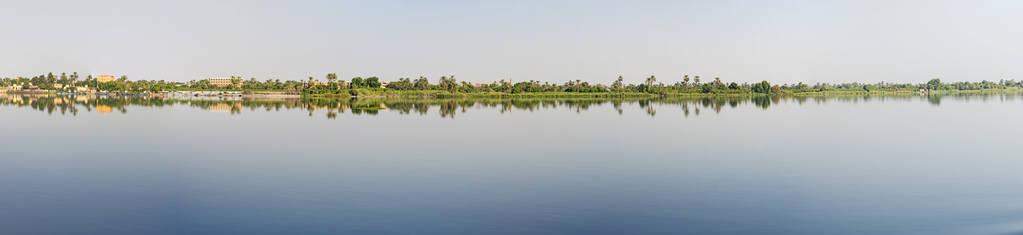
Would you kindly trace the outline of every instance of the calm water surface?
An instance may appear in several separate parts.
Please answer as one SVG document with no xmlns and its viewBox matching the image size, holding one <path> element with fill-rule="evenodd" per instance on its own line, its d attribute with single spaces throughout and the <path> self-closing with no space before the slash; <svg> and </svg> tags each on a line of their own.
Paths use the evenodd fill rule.
<svg viewBox="0 0 1023 235">
<path fill-rule="evenodd" d="M 982 96 L 652 100 L 511 100 L 379 101 L 273 100 L 66 98 L 0 95 L 0 234 L 1018 234 L 1023 232 L 1023 97 L 1003 95 Z"/>
</svg>

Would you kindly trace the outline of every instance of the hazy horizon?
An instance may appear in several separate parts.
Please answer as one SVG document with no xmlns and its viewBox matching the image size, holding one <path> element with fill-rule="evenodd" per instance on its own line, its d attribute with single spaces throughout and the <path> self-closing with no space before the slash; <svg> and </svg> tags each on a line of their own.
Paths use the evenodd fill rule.
<svg viewBox="0 0 1023 235">
<path fill-rule="evenodd" d="M 228 76 L 300 80 L 312 76 L 321 80 L 326 73 L 335 72 L 342 78 L 377 76 L 387 81 L 403 77 L 427 76 L 433 81 L 443 75 L 454 75 L 461 81 L 481 82 L 505 79 L 562 82 L 576 79 L 607 84 L 620 75 L 633 84 L 653 74 L 666 84 L 680 79 L 683 74 L 741 82 L 767 80 L 778 83 L 817 82 L 878 82 L 921 83 L 933 78 L 954 81 L 1016 79 L 1021 70 L 1014 62 L 1023 60 L 1023 30 L 1010 23 L 1023 21 L 1016 13 L 1023 3 L 1010 1 L 789 1 L 783 3 L 754 1 L 647 1 L 643 2 L 539 1 L 476 2 L 472 1 L 294 1 L 146 2 L 124 1 L 15 1 L 0 9 L 0 26 L 5 34 L 0 45 L 0 77 L 32 76 L 52 72 L 128 75 L 130 79 L 183 81 Z"/>
</svg>

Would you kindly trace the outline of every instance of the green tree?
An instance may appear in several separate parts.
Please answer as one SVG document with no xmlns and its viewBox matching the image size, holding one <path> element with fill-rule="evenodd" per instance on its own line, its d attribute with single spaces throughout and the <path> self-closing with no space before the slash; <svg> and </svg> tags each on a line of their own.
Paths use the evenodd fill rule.
<svg viewBox="0 0 1023 235">
<path fill-rule="evenodd" d="M 450 77 L 442 76 L 440 80 L 439 85 L 442 89 L 447 91 L 453 93 L 457 92 L 458 86 L 457 82 L 456 81 L 453 76 Z"/>
<path fill-rule="evenodd" d="M 623 78 L 622 76 L 618 76 L 618 78 L 613 82 L 612 87 L 612 88 L 617 90 L 623 88 Z"/>
<path fill-rule="evenodd" d="M 363 78 L 359 77 L 353 77 L 351 83 L 351 88 L 361 88 L 365 86 L 365 84 Z"/>
<path fill-rule="evenodd" d="M 942 88 L 944 86 L 943 85 L 940 79 L 936 78 L 934 78 L 927 82 L 926 86 L 927 90 L 937 90 Z"/>
<path fill-rule="evenodd" d="M 656 81 L 656 77 L 652 75 L 651 76 L 645 79 L 645 83 L 646 87 L 645 86 L 645 91 L 650 91 L 651 89 L 651 88 Z"/>
<path fill-rule="evenodd" d="M 412 89 L 412 83 L 409 78 L 401 78 L 397 81 L 396 81 L 389 83 L 386 87 L 391 89 L 402 90 L 408 90 Z"/>
<path fill-rule="evenodd" d="M 652 86 L 656 81 L 656 77 L 652 75 L 651 77 L 646 78 L 645 82 L 647 86 Z"/>
<path fill-rule="evenodd" d="M 705 93 L 713 93 L 714 91 L 715 86 L 711 84 L 707 83 L 709 84 L 703 84 L 701 87 L 702 92 Z"/>
<path fill-rule="evenodd" d="M 331 85 L 332 85 L 331 89 L 335 89 L 337 88 L 335 83 L 338 78 L 339 77 L 335 74 L 337 73 L 328 73 L 326 76 L 326 78 Z"/>
<path fill-rule="evenodd" d="M 419 78 L 415 80 L 413 85 L 414 89 L 421 90 L 425 90 L 429 89 L 429 85 L 430 85 L 427 78 L 425 77 L 419 77 Z"/>
<path fill-rule="evenodd" d="M 770 83 L 765 80 L 763 82 L 757 83 L 753 86 L 753 91 L 759 93 L 770 93 L 771 87 Z"/>
<path fill-rule="evenodd" d="M 236 77 L 232 76 L 231 79 L 231 89 L 237 89 L 241 88 L 241 87 L 243 80 L 241 77 Z"/>
<path fill-rule="evenodd" d="M 379 78 L 375 77 L 368 77 L 370 78 L 366 78 L 364 82 L 364 85 L 371 88 L 379 88 L 381 87 L 381 83 L 379 82 Z"/>
</svg>

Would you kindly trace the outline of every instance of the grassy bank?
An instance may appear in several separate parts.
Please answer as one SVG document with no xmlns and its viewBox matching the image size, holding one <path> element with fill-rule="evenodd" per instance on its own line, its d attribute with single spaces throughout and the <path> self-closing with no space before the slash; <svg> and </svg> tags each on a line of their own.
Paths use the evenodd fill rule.
<svg viewBox="0 0 1023 235">
<path fill-rule="evenodd" d="M 880 90 L 868 91 L 859 89 L 851 90 L 827 90 L 823 91 L 811 90 L 796 91 L 788 90 L 770 94 L 749 92 L 712 92 L 708 93 L 696 92 L 670 92 L 654 93 L 632 92 L 534 92 L 518 93 L 492 92 L 454 93 L 438 90 L 398 90 L 378 88 L 370 88 L 368 89 L 348 89 L 326 94 L 302 94 L 303 97 L 318 98 L 381 98 L 404 99 L 445 99 L 478 98 L 500 99 L 509 98 L 525 99 L 536 98 L 669 98 L 673 97 L 688 98 L 713 97 L 741 97 L 774 96 L 815 97 L 824 96 L 895 96 L 928 95 L 982 94 L 996 94 L 1023 93 L 1023 89 L 1017 88 L 970 90 L 934 90 L 930 91 L 912 90 Z"/>
<path fill-rule="evenodd" d="M 336 93 L 320 94 L 303 94 L 303 97 L 328 98 L 373 98 L 432 99 L 469 98 L 620 98 L 624 97 L 637 98 L 653 98 L 661 96 L 659 94 L 632 92 L 543 92 L 517 93 L 493 92 L 458 93 L 436 90 L 403 90 L 381 89 L 348 89 Z"/>
</svg>

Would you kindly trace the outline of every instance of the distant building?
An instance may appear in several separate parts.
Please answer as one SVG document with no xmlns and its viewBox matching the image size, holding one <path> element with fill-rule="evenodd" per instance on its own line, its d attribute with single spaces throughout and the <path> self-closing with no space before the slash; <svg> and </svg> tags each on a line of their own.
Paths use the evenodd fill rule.
<svg viewBox="0 0 1023 235">
<path fill-rule="evenodd" d="M 18 85 L 10 85 L 12 86 L 0 88 L 0 91 L 18 91 L 22 89 L 22 86 Z"/>
<path fill-rule="evenodd" d="M 229 86 L 233 84 L 233 78 L 216 77 L 212 77 L 208 79 L 211 85 L 218 86 Z"/>
<path fill-rule="evenodd" d="M 116 79 L 114 75 L 97 75 L 95 78 L 97 81 L 98 82 L 102 83 L 115 81 Z"/>
</svg>

